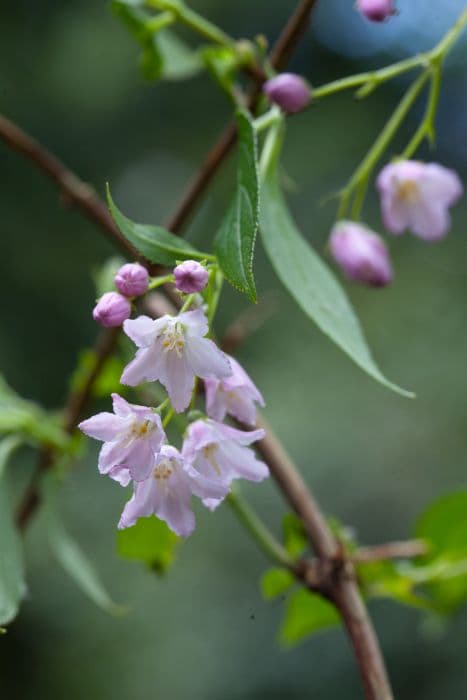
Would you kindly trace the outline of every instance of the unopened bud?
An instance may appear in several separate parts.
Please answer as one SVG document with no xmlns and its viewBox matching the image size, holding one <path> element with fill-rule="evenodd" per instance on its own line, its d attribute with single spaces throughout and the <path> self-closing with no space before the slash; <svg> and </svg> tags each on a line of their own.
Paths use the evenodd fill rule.
<svg viewBox="0 0 467 700">
<path fill-rule="evenodd" d="M 394 0 L 357 0 L 356 5 L 361 14 L 371 21 L 376 22 L 382 22 L 392 16 L 396 12 Z"/>
<path fill-rule="evenodd" d="M 179 265 L 174 269 L 175 283 L 178 290 L 185 293 L 192 293 L 201 292 L 205 287 L 207 283 L 209 274 L 207 270 L 199 263 L 193 260 L 187 260 Z"/>
<path fill-rule="evenodd" d="M 96 322 L 105 327 L 116 327 L 122 325 L 124 321 L 130 317 L 131 313 L 131 304 L 127 298 L 116 292 L 108 292 L 101 297 L 97 303 L 93 311 L 93 317 Z"/>
<path fill-rule="evenodd" d="M 271 102 L 279 106 L 285 113 L 295 113 L 304 109 L 311 102 L 311 90 L 308 84 L 298 75 L 291 73 L 282 73 L 265 82 L 263 86 L 263 91 Z"/>
<path fill-rule="evenodd" d="M 332 230 L 329 243 L 332 256 L 349 279 L 374 287 L 384 287 L 391 283 L 393 276 L 392 266 L 386 245 L 379 236 L 359 223 L 344 220 L 336 223 Z"/>
<path fill-rule="evenodd" d="M 122 266 L 118 271 L 114 279 L 116 286 L 120 293 L 127 297 L 139 296 L 143 294 L 147 291 L 149 279 L 147 269 L 138 263 L 129 263 Z"/>
</svg>

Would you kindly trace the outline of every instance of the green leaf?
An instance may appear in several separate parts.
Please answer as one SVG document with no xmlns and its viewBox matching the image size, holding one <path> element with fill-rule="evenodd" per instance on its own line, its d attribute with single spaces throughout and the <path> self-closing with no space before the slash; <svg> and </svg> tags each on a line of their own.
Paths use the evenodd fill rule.
<svg viewBox="0 0 467 700">
<path fill-rule="evenodd" d="M 55 490 L 56 486 L 51 477 L 44 482 L 43 488 L 49 545 L 54 556 L 62 567 L 74 581 L 83 593 L 97 606 L 106 612 L 115 615 L 125 613 L 125 608 L 114 603 L 111 599 L 94 567 L 80 547 L 65 529 L 57 511 Z"/>
<path fill-rule="evenodd" d="M 193 50 L 175 34 L 170 29 L 164 29 L 158 33 L 156 38 L 163 65 L 160 78 L 170 81 L 175 81 L 187 79 L 194 76 L 202 70 L 203 64 L 199 53 Z"/>
<path fill-rule="evenodd" d="M 20 439 L 13 435 L 2 440 L 0 444 L 0 625 L 5 625 L 12 621 L 18 611 L 20 603 L 26 592 L 26 586 L 24 576 L 24 566 L 21 540 L 14 521 L 7 492 L 6 479 L 2 477 L 8 460 L 13 452 L 20 444 Z"/>
<path fill-rule="evenodd" d="M 239 158 L 237 170 L 237 180 L 234 197 L 222 224 L 216 236 L 215 247 L 221 269 L 230 283 L 239 290 L 247 294 L 252 301 L 256 301 L 256 292 L 253 271 L 253 262 L 255 243 L 259 220 L 259 182 L 257 164 L 257 154 L 256 135 L 250 115 L 244 111 L 238 111 L 237 116 L 237 121 L 239 144 Z"/>
<path fill-rule="evenodd" d="M 238 53 L 232 48 L 224 46 L 208 46 L 201 50 L 201 57 L 205 64 L 208 70 L 213 76 L 223 90 L 231 96 L 234 84 L 235 73 L 239 63 Z"/>
<path fill-rule="evenodd" d="M 35 443 L 50 445 L 60 449 L 66 449 L 69 444 L 69 437 L 59 424 L 58 419 L 50 415 L 34 403 L 21 398 L 6 382 L 0 374 L 0 434 L 18 433 Z"/>
<path fill-rule="evenodd" d="M 140 518 L 134 526 L 118 531 L 117 536 L 117 548 L 119 555 L 125 558 L 141 561 L 158 573 L 164 573 L 173 562 L 176 548 L 180 543 L 180 538 L 172 532 L 164 522 L 153 516 L 149 518 Z"/>
<path fill-rule="evenodd" d="M 285 548 L 292 558 L 298 558 L 308 547 L 308 539 L 301 521 L 294 513 L 286 513 L 283 518 L 282 524 Z"/>
<path fill-rule="evenodd" d="M 429 610 L 433 607 L 429 600 L 420 592 L 416 590 L 415 583 L 407 568 L 390 561 L 376 561 L 357 565 L 357 575 L 365 596 L 371 598 L 388 598 L 400 603 L 410 606 Z"/>
<path fill-rule="evenodd" d="M 120 383 L 120 378 L 124 368 L 125 362 L 122 358 L 112 355 L 104 363 L 98 377 L 94 383 L 92 389 L 92 396 L 98 398 L 108 397 L 111 393 L 116 392 L 121 394 L 124 389 Z M 70 390 L 74 392 L 79 392 L 87 381 L 90 371 L 95 367 L 96 355 L 95 350 L 87 349 L 80 352 L 77 365 L 70 379 Z"/>
<path fill-rule="evenodd" d="M 411 573 L 415 581 L 424 588 L 442 613 L 451 613 L 467 601 L 467 490 L 462 490 L 443 497 L 430 506 L 420 517 L 416 526 L 416 536 L 426 540 L 430 547 L 429 552 L 421 561 L 421 565 L 413 568 Z"/>
<path fill-rule="evenodd" d="M 277 165 L 281 142 L 279 134 L 273 147 L 262 185 L 261 230 L 263 244 L 272 265 L 279 278 L 305 314 L 362 369 L 381 384 L 406 397 L 413 397 L 412 393 L 408 392 L 387 380 L 376 365 L 365 340 L 359 322 L 343 289 L 332 272 L 300 234 L 290 214 L 279 184 Z"/>
<path fill-rule="evenodd" d="M 262 576 L 260 581 L 261 593 L 266 600 L 272 599 L 286 592 L 296 581 L 294 575 L 286 569 L 276 567 L 268 569 Z"/>
<path fill-rule="evenodd" d="M 167 266 L 174 266 L 178 260 L 189 259 L 205 259 L 206 255 L 197 251 L 183 239 L 176 236 L 160 226 L 155 226 L 139 224 L 132 221 L 119 211 L 112 199 L 108 185 L 107 187 L 107 198 L 109 209 L 113 219 L 120 231 L 131 244 L 146 258 L 151 262 Z"/>
<path fill-rule="evenodd" d="M 340 618 L 334 607 L 323 598 L 303 588 L 293 593 L 288 599 L 279 638 L 281 643 L 288 647 L 292 646 L 315 633 L 336 625 L 340 623 Z"/>
</svg>

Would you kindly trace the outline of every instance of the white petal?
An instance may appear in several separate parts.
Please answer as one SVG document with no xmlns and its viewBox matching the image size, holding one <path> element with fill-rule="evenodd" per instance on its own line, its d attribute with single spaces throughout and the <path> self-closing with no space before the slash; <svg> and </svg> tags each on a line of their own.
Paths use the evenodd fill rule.
<svg viewBox="0 0 467 700">
<path fill-rule="evenodd" d="M 102 412 L 86 420 L 82 421 L 79 425 L 80 430 L 90 437 L 104 441 L 110 441 L 114 439 L 115 435 L 125 427 L 125 421 L 120 417 L 108 412 Z"/>
<path fill-rule="evenodd" d="M 124 507 L 118 527 L 120 529 L 130 527 L 135 524 L 137 519 L 141 517 L 146 517 L 154 513 L 152 501 L 152 478 L 149 479 L 137 485 L 133 496 Z"/>
<path fill-rule="evenodd" d="M 450 217 L 447 209 L 441 206 L 435 199 L 429 202 L 422 202 L 413 207 L 410 218 L 410 228 L 412 232 L 427 241 L 434 241 L 443 237 L 447 234 L 450 224 Z"/>
<path fill-rule="evenodd" d="M 170 529 L 180 536 L 186 537 L 193 532 L 195 525 L 195 518 L 190 506 L 191 493 L 187 481 L 182 477 L 172 477 L 166 492 L 165 492 L 160 504 L 156 511 L 157 515 L 166 522 Z"/>
<path fill-rule="evenodd" d="M 122 384 L 134 386 L 145 381 L 155 381 L 159 379 L 165 358 L 159 341 L 156 341 L 151 347 L 139 349 L 136 353 L 135 358 L 125 367 L 120 380 Z"/>
<path fill-rule="evenodd" d="M 129 319 L 124 322 L 123 327 L 125 334 L 139 347 L 147 347 L 152 344 L 157 336 L 166 325 L 171 316 L 164 316 L 157 320 L 153 320 L 147 316 L 142 315 L 135 319 Z"/>
<path fill-rule="evenodd" d="M 164 372 L 160 377 L 160 381 L 165 387 L 169 395 L 173 407 L 178 413 L 182 412 L 188 407 L 192 394 L 194 386 L 194 374 L 187 362 L 184 353 L 180 358 L 173 350 L 166 353 Z"/>
<path fill-rule="evenodd" d="M 253 451 L 249 448 L 243 447 L 226 441 L 219 446 L 219 459 L 224 467 L 228 468 L 236 477 L 256 482 L 261 481 L 269 476 L 269 469 L 264 463 L 257 459 Z"/>
<path fill-rule="evenodd" d="M 132 414 L 132 406 L 122 397 L 116 393 L 112 393 L 113 410 L 116 415 L 124 418 Z"/>
<path fill-rule="evenodd" d="M 195 310 L 182 313 L 178 315 L 177 320 L 184 325 L 186 329 L 186 333 L 188 337 L 202 337 L 206 335 L 209 328 L 208 321 L 202 309 L 195 309 Z"/>
<path fill-rule="evenodd" d="M 214 342 L 208 339 L 202 338 L 196 338 L 187 338 L 185 349 L 185 354 L 188 362 L 194 373 L 201 378 L 213 377 L 221 378 L 228 377 L 231 373 L 230 365 L 224 353 L 218 349 Z"/>
</svg>

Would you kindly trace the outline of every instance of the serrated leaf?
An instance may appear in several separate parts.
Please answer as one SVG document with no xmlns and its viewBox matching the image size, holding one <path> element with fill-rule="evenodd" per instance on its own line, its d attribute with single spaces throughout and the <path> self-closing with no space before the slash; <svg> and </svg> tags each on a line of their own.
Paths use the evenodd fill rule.
<svg viewBox="0 0 467 700">
<path fill-rule="evenodd" d="M 46 517 L 49 544 L 53 555 L 64 570 L 73 580 L 82 592 L 98 607 L 110 614 L 116 615 L 125 612 L 125 608 L 114 603 L 105 588 L 94 566 L 89 560 L 79 545 L 66 530 L 57 511 L 55 492 L 56 485 L 50 476 L 43 485 L 43 490 L 45 505 L 44 509 Z"/>
<path fill-rule="evenodd" d="M 239 144 L 239 157 L 237 169 L 237 179 L 234 197 L 222 224 L 216 236 L 215 247 L 220 266 L 226 278 L 234 287 L 247 294 L 252 301 L 256 301 L 256 291 L 253 273 L 253 261 L 255 244 L 259 220 L 259 180 L 257 164 L 257 152 L 256 135 L 250 115 L 244 111 L 238 111 L 237 116 L 237 124 Z"/>
<path fill-rule="evenodd" d="M 261 224 L 260 228 L 264 247 L 272 265 L 280 280 L 305 314 L 364 371 L 378 382 L 397 393 L 407 397 L 413 397 L 412 393 L 401 388 L 387 380 L 376 364 L 367 345 L 358 320 L 345 292 L 332 272 L 299 232 L 289 211 L 279 184 L 278 171 L 278 159 L 281 143 L 281 138 L 279 132 L 262 182 L 261 199 Z"/>
<path fill-rule="evenodd" d="M 289 647 L 294 645 L 315 633 L 327 629 L 340 623 L 340 618 L 335 608 L 322 597 L 302 588 L 291 595 L 287 600 L 285 613 L 279 636 L 280 642 L 285 646 Z"/>
<path fill-rule="evenodd" d="M 115 223 L 125 238 L 150 262 L 172 267 L 179 259 L 203 259 L 207 256 L 199 252 L 183 239 L 171 233 L 162 227 L 135 223 L 127 217 L 118 209 L 111 196 L 109 187 L 107 185 L 107 199 L 110 212 Z"/>
<path fill-rule="evenodd" d="M 24 566 L 21 540 L 15 524 L 8 496 L 6 479 L 4 477 L 4 471 L 8 460 L 13 452 L 20 444 L 20 439 L 14 435 L 2 440 L 0 444 L 0 625 L 5 625 L 12 621 L 18 612 L 20 603 L 26 592 L 26 586 L 24 576 Z"/>
<path fill-rule="evenodd" d="M 158 573 L 164 573 L 173 563 L 176 549 L 180 543 L 180 538 L 170 530 L 164 521 L 153 516 L 148 518 L 140 518 L 133 527 L 117 531 L 117 549 L 120 556 L 127 559 L 139 560 Z"/>
<path fill-rule="evenodd" d="M 286 592 L 296 581 L 294 575 L 289 571 L 287 569 L 275 567 L 269 569 L 262 575 L 260 583 L 261 593 L 266 600 L 270 600 Z"/>
</svg>

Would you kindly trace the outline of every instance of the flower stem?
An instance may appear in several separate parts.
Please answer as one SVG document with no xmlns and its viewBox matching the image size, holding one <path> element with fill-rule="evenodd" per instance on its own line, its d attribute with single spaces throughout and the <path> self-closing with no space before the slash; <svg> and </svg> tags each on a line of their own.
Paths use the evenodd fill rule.
<svg viewBox="0 0 467 700">
<path fill-rule="evenodd" d="M 174 278 L 173 274 L 167 274 L 167 275 L 160 277 L 159 277 L 152 279 L 148 286 L 148 290 L 146 291 L 151 291 L 167 283 L 175 281 L 174 280 Z"/>
<path fill-rule="evenodd" d="M 195 11 L 190 8 L 181 0 L 146 0 L 146 5 L 150 7 L 158 10 L 171 12 L 179 22 L 192 29 L 206 39 L 220 45 L 235 48 L 236 44 L 235 40 L 214 24 Z"/>
<path fill-rule="evenodd" d="M 275 563 L 288 568 L 293 568 L 294 564 L 293 560 L 285 549 L 263 523 L 251 507 L 243 498 L 236 489 L 229 494 L 226 500 L 241 523 L 251 535 L 265 555 Z"/>
</svg>

